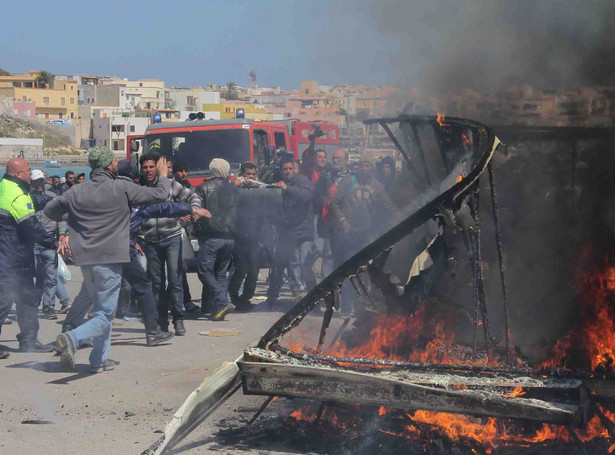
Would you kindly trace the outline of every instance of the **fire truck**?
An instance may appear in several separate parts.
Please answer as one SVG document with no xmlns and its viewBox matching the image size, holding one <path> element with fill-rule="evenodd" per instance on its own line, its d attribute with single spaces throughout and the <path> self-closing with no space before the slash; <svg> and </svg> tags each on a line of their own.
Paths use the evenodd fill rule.
<svg viewBox="0 0 615 455">
<path fill-rule="evenodd" d="M 238 118 L 221 120 L 205 120 L 202 114 L 191 114 L 191 119 L 179 122 L 160 122 L 160 116 L 154 115 L 154 122 L 148 126 L 143 136 L 128 136 L 127 145 L 127 158 L 137 164 L 140 154 L 152 150 L 173 160 L 179 160 L 187 166 L 191 183 L 196 186 L 209 176 L 209 164 L 213 158 L 222 158 L 230 162 L 232 172 L 237 172 L 241 163 L 248 160 L 254 162 L 259 168 L 270 163 L 276 152 L 292 152 L 297 159 L 310 142 L 309 135 L 315 129 L 320 130 L 315 146 L 326 150 L 329 157 L 339 145 L 339 129 L 337 125 L 321 122 L 305 122 L 286 120 L 278 122 L 258 121 L 243 118 L 242 110 L 238 109 Z"/>
</svg>

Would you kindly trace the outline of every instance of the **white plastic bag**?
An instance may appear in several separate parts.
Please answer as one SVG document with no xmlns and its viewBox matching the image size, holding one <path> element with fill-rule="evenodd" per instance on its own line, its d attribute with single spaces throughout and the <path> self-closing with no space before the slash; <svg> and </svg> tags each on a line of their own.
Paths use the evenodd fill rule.
<svg viewBox="0 0 615 455">
<path fill-rule="evenodd" d="M 62 280 L 64 283 L 69 280 L 71 279 L 71 274 L 61 255 L 58 255 L 58 278 Z"/>
<path fill-rule="evenodd" d="M 194 251 L 190 240 L 188 237 L 184 228 L 182 228 L 181 231 L 182 253 L 182 259 L 184 262 L 194 258 Z"/>
</svg>

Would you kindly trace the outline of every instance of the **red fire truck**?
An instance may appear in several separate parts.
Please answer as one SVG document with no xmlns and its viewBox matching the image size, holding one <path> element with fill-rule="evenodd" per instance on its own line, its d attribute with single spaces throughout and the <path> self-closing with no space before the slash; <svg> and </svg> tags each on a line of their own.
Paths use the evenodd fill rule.
<svg viewBox="0 0 615 455">
<path fill-rule="evenodd" d="M 232 171 L 236 172 L 242 162 L 251 160 L 259 167 L 268 164 L 275 151 L 287 150 L 293 152 L 296 159 L 310 143 L 309 134 L 316 126 L 322 131 L 322 135 L 316 139 L 316 147 L 326 149 L 329 156 L 339 145 L 339 129 L 337 125 L 320 122 L 312 123 L 286 120 L 278 122 L 255 121 L 243 118 L 220 120 L 204 120 L 197 117 L 193 120 L 169 123 L 151 123 L 143 136 L 128 136 L 127 157 L 133 162 L 138 162 L 139 155 L 153 148 L 158 153 L 173 159 L 182 161 L 188 168 L 191 183 L 197 185 L 208 177 L 209 164 L 213 158 L 223 158 L 231 164 Z"/>
</svg>

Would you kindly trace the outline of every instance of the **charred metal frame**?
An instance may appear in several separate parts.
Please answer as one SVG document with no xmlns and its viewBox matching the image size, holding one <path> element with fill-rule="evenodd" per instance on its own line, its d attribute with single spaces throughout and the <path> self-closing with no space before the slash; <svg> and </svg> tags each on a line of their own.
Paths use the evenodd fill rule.
<svg viewBox="0 0 615 455">
<path fill-rule="evenodd" d="M 253 423 L 276 396 L 303 397 L 321 400 L 320 416 L 326 403 L 337 402 L 383 406 L 411 410 L 420 409 L 487 416 L 515 418 L 570 425 L 583 425 L 596 413 L 614 436 L 615 428 L 593 403 L 597 402 L 615 411 L 615 380 L 595 377 L 593 373 L 580 371 L 442 364 L 429 364 L 320 355 L 333 312 L 338 306 L 338 294 L 342 280 L 349 279 L 359 295 L 366 294 L 365 286 L 358 274 L 369 270 L 369 266 L 396 243 L 435 216 L 441 216 L 447 223 L 458 227 L 455 212 L 467 196 L 477 203 L 479 175 L 488 170 L 506 322 L 505 341 L 507 353 L 509 348 L 509 330 L 508 302 L 502 259 L 500 230 L 493 169 L 490 162 L 499 143 L 492 129 L 472 121 L 446 117 L 445 125 L 462 126 L 476 131 L 480 152 L 469 174 L 358 252 L 335 270 L 276 322 L 258 342 L 246 349 L 241 357 L 225 364 L 191 394 L 166 427 L 165 434 L 142 454 L 160 454 L 178 443 L 241 387 L 247 395 L 264 395 L 268 397 L 249 423 Z M 418 126 L 431 126 L 436 133 L 443 126 L 436 117 L 402 116 L 393 118 L 371 119 L 363 123 L 381 125 L 401 153 L 414 177 L 431 183 L 424 150 L 418 132 Z M 613 130 L 588 128 L 495 127 L 505 139 L 551 140 L 555 138 L 567 140 L 606 138 L 613 135 Z M 307 349 L 305 353 L 296 353 L 278 344 L 282 336 L 300 323 L 323 300 L 326 308 L 316 349 Z M 390 123 L 408 123 L 425 173 L 421 174 L 390 128 Z M 479 268 L 474 271 L 478 304 L 475 308 L 487 318 Z M 327 346 L 334 344 L 350 321 L 347 317 Z M 440 143 L 441 160 L 448 174 L 453 170 Z M 521 386 L 527 395 L 518 398 L 509 392 Z M 474 248 L 475 260 L 479 249 L 476 231 Z M 577 149 L 573 147 L 573 174 Z M 485 326 L 487 344 L 490 336 Z M 475 225 L 479 211 L 475 210 Z"/>
</svg>

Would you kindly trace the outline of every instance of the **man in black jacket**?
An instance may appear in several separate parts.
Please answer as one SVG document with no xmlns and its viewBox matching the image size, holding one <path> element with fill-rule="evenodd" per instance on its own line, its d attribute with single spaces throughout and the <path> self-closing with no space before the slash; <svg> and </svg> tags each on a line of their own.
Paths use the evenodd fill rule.
<svg viewBox="0 0 615 455">
<path fill-rule="evenodd" d="M 314 192 L 311 181 L 303 175 L 295 174 L 293 157 L 285 157 L 281 162 L 281 171 L 283 180 L 277 183 L 278 187 L 282 189 L 283 195 L 284 218 L 281 224 L 277 226 L 277 257 L 274 263 L 270 285 L 267 294 L 266 305 L 270 307 L 274 306 L 278 298 L 282 285 L 284 268 L 289 267 L 289 263 L 295 249 L 307 246 L 314 237 L 314 225 L 312 201 Z M 303 268 L 302 275 L 312 272 Z M 303 266 L 306 262 L 301 260 Z M 300 251 L 303 259 L 304 254 Z"/>
<path fill-rule="evenodd" d="M 264 214 L 259 206 L 253 207 L 253 198 L 248 197 L 249 192 L 262 191 L 256 181 L 257 175 L 257 166 L 253 163 L 248 161 L 241 164 L 239 176 L 235 181 L 235 185 L 240 187 L 246 197 L 239 197 L 237 223 L 237 237 L 235 243 L 233 257 L 234 271 L 229 282 L 229 292 L 232 301 L 238 311 L 246 312 L 251 310 L 251 300 L 255 293 L 261 258 L 261 237 L 263 224 L 265 223 Z M 240 297 L 239 292 L 243 283 L 243 291 Z"/>
<path fill-rule="evenodd" d="M 202 202 L 202 207 L 207 209 L 211 214 L 211 218 L 199 221 L 196 226 L 196 233 L 199 240 L 198 275 L 203 285 L 202 304 L 201 308 L 204 313 L 209 306 L 214 321 L 222 321 L 231 308 L 228 296 L 228 282 L 227 273 L 230 267 L 236 231 L 236 213 L 238 198 L 238 193 L 235 185 L 229 182 L 230 166 L 226 160 L 215 158 L 209 164 L 210 178 L 201 184 L 196 191 Z"/>
<path fill-rule="evenodd" d="M 0 184 L 0 329 L 8 314 L 13 303 L 15 302 L 20 332 L 17 336 L 21 352 L 41 352 L 50 351 L 37 340 L 39 326 L 37 312 L 40 296 L 34 285 L 34 260 L 33 247 L 36 242 L 48 248 L 55 248 L 57 244 L 55 239 L 46 231 L 36 217 L 33 202 L 29 194 L 31 169 L 26 160 L 14 158 L 9 160 L 6 166 L 6 173 Z M 8 358 L 8 353 L 0 350 L 0 358 Z"/>
</svg>

